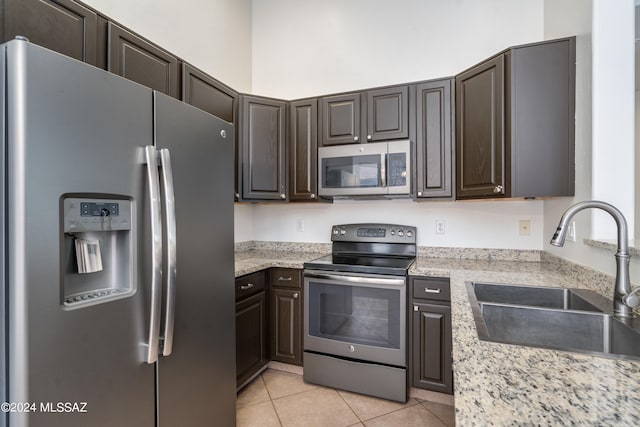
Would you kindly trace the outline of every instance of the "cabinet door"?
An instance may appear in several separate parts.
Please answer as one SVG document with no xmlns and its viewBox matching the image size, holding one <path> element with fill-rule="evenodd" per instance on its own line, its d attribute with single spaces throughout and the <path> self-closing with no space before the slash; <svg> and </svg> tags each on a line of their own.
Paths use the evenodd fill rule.
<svg viewBox="0 0 640 427">
<path fill-rule="evenodd" d="M 443 305 L 414 303 L 413 308 L 412 367 L 413 371 L 412 386 L 450 394 L 453 394 L 453 384 L 452 361 L 451 353 L 452 349 L 451 312 L 450 305 Z"/>
<path fill-rule="evenodd" d="M 379 141 L 384 140 L 408 138 L 409 116 L 408 86 L 401 86 L 367 91 L 367 141 Z"/>
<path fill-rule="evenodd" d="M 461 74 L 456 77 L 456 140 L 457 198 L 505 197 L 505 172 L 504 155 L 505 151 L 504 108 L 504 56 L 501 55 Z"/>
<path fill-rule="evenodd" d="M 240 120 L 241 124 L 240 147 L 242 153 L 241 157 L 243 199 L 252 200 L 283 200 L 287 199 L 286 178 L 286 150 L 285 141 L 286 131 L 285 124 L 286 102 L 249 96 L 242 96 Z"/>
<path fill-rule="evenodd" d="M 261 293 L 236 303 L 236 365 L 237 387 L 241 387 L 267 364 L 269 360 L 268 347 L 268 333 L 267 302 L 265 292 Z"/>
<path fill-rule="evenodd" d="M 271 296 L 271 354 L 272 360 L 299 365 L 302 365 L 302 319 L 301 315 L 302 299 L 302 293 L 300 290 L 280 289 L 272 289 Z"/>
<path fill-rule="evenodd" d="M 111 72 L 176 98 L 180 97 L 179 84 L 180 84 L 178 59 L 172 55 L 140 37 L 109 21 L 108 27 L 109 53 L 107 70 Z"/>
<path fill-rule="evenodd" d="M 182 85 L 182 100 L 222 119 L 231 123 L 236 123 L 236 105 L 238 94 L 234 91 L 220 82 L 189 64 L 184 63 L 182 73 L 183 80 Z"/>
<path fill-rule="evenodd" d="M 417 180 L 416 189 L 418 198 L 443 198 L 452 197 L 452 96 L 452 79 L 417 84 L 416 93 Z"/>
<path fill-rule="evenodd" d="M 360 93 L 352 93 L 350 94 L 340 95 L 325 97 L 321 99 L 321 138 L 322 146 L 353 143 L 360 143 L 361 112 Z"/>
<path fill-rule="evenodd" d="M 317 200 L 317 99 L 309 99 L 290 102 L 290 139 L 289 143 L 290 163 L 290 176 L 289 180 L 290 186 L 290 201 L 310 201 Z"/>
<path fill-rule="evenodd" d="M 96 65 L 97 29 L 97 13 L 71 0 L 4 0 L 4 4 L 2 42 L 10 40 L 19 35 L 25 36 L 34 43 L 92 65 Z"/>
</svg>

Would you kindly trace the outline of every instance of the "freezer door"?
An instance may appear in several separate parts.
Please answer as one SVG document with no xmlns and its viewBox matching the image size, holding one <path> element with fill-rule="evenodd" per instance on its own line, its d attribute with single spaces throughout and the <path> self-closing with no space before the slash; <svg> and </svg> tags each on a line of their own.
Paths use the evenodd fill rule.
<svg viewBox="0 0 640 427">
<path fill-rule="evenodd" d="M 176 262 L 176 299 L 172 354 L 158 358 L 158 426 L 163 427 L 181 425 L 198 426 L 235 425 L 235 372 L 233 194 L 234 133 L 232 125 L 191 106 L 154 91 L 155 99 L 155 140 L 158 149 L 168 149 L 171 157 L 175 202 L 177 255 Z"/>
<path fill-rule="evenodd" d="M 35 411 L 9 413 L 9 427 L 26 426 L 151 426 L 155 425 L 154 365 L 143 362 L 148 332 L 148 293 L 145 288 L 148 278 L 138 245 L 132 251 L 134 293 L 124 298 L 107 300 L 101 304 L 66 306 L 61 283 L 68 265 L 64 231 L 62 199 L 70 195 L 112 195 L 129 199 L 134 211 L 130 229 L 136 231 L 146 210 L 143 147 L 152 143 L 152 92 L 134 83 L 23 41 L 12 41 L 7 44 L 7 157 L 2 165 L 7 191 L 7 258 L 6 271 L 8 335 L 8 402 L 33 402 Z M 104 269 L 108 270 L 108 257 L 116 256 L 121 248 L 113 247 L 110 253 L 102 253 Z M 93 272 L 83 276 L 91 278 L 104 272 Z"/>
</svg>

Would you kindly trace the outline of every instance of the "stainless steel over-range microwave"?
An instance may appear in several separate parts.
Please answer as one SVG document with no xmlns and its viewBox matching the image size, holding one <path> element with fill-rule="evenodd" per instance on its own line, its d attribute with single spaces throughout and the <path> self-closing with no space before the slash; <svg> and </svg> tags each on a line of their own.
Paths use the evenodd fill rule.
<svg viewBox="0 0 640 427">
<path fill-rule="evenodd" d="M 324 147 L 318 148 L 319 195 L 325 197 L 341 197 L 387 195 L 392 196 L 409 195 L 411 188 L 411 142 L 407 140 Z"/>
</svg>

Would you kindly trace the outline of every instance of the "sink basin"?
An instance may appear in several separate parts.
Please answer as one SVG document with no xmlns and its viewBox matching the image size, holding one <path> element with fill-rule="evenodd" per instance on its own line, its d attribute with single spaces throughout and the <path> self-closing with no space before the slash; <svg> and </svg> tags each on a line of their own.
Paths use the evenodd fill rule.
<svg viewBox="0 0 640 427">
<path fill-rule="evenodd" d="M 640 332 L 635 330 L 608 314 L 599 313 L 535 308 L 488 304 L 481 304 L 481 311 L 489 340 L 498 342 L 578 351 L 620 355 L 640 358 Z"/>
<path fill-rule="evenodd" d="M 481 340 L 602 355 L 608 357 L 640 359 L 640 319 L 629 319 L 621 320 L 611 314 L 612 302 L 592 291 L 574 289 L 480 283 L 467 282 L 467 289 L 472 307 L 478 336 Z"/>
<path fill-rule="evenodd" d="M 522 305 L 549 308 L 602 312 L 603 310 L 597 307 L 586 299 L 587 298 L 600 302 L 604 299 L 599 294 L 588 290 L 561 288 L 543 287 L 520 285 L 507 285 L 475 282 L 472 285 L 475 295 L 478 302 L 485 302 L 507 304 Z"/>
</svg>

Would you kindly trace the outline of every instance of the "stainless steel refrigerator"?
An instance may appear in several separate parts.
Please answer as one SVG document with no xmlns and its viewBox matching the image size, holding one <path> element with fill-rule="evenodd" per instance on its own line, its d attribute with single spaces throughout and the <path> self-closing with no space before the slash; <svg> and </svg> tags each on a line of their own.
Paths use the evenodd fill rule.
<svg viewBox="0 0 640 427">
<path fill-rule="evenodd" d="M 235 424 L 235 382 L 233 232 L 233 126 L 205 112 L 127 80 L 19 39 L 0 45 L 0 129 L 2 137 L 0 187 L 0 284 L 0 402 L 4 402 L 0 416 L 0 426 L 230 426 Z"/>
</svg>

